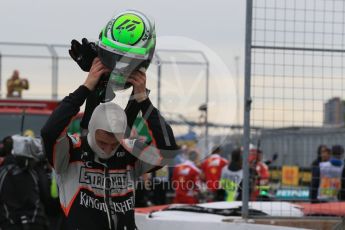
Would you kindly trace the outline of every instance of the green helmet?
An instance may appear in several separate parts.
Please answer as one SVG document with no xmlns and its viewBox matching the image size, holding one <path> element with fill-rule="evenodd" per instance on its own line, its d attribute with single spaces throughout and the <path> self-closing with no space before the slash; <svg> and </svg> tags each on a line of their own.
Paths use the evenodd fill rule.
<svg viewBox="0 0 345 230">
<path fill-rule="evenodd" d="M 114 90 L 127 88 L 131 85 L 126 82 L 126 78 L 134 71 L 144 68 L 146 70 L 150 64 L 154 53 L 156 42 L 155 26 L 153 20 L 152 20 L 141 12 L 133 10 L 127 10 L 118 14 L 110 20 L 102 31 L 101 31 L 98 43 L 98 54 L 103 64 L 112 70 L 109 80 Z"/>
</svg>

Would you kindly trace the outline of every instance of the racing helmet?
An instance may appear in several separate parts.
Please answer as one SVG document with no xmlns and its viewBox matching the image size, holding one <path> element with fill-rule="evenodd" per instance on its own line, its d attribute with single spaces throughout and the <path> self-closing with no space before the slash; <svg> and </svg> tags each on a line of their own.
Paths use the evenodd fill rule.
<svg viewBox="0 0 345 230">
<path fill-rule="evenodd" d="M 114 16 L 106 25 L 100 33 L 98 44 L 98 56 L 101 60 L 103 64 L 113 71 L 110 74 L 109 81 L 113 90 L 125 89 L 131 86 L 126 80 L 131 73 L 138 70 L 146 71 L 150 64 L 154 53 L 156 42 L 155 26 L 154 21 L 144 14 L 135 10 L 126 10 Z"/>
</svg>

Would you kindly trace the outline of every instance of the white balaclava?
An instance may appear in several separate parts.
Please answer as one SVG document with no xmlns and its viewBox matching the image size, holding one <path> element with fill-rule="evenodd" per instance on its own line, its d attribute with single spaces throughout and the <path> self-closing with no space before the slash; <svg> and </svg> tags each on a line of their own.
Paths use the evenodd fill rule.
<svg viewBox="0 0 345 230">
<path fill-rule="evenodd" d="M 116 151 L 116 149 L 110 154 L 106 154 L 96 143 L 95 136 L 96 130 L 100 129 L 109 132 L 116 134 L 124 134 L 126 130 L 127 122 L 126 114 L 122 108 L 114 103 L 108 102 L 109 103 L 104 103 L 97 106 L 94 111 L 91 117 L 88 127 L 88 133 L 87 138 L 89 145 L 94 152 L 99 158 L 104 159 L 108 159 L 114 155 Z"/>
</svg>

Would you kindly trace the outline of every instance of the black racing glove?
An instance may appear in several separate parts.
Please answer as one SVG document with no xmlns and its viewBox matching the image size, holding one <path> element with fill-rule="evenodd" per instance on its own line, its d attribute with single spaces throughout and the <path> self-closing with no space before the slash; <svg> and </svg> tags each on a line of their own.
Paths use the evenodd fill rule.
<svg viewBox="0 0 345 230">
<path fill-rule="evenodd" d="M 93 61 L 96 56 L 97 58 L 97 51 L 95 43 L 91 42 L 90 42 L 85 38 L 82 39 L 82 44 L 80 44 L 77 40 L 73 39 L 71 42 L 71 48 L 69 51 L 69 53 L 72 58 L 80 67 L 83 71 L 88 72 L 89 72 Z"/>
</svg>

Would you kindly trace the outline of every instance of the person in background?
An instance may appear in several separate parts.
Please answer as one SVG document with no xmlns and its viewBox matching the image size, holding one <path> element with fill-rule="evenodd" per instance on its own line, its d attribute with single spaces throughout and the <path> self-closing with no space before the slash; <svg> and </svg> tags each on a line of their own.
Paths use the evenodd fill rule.
<svg viewBox="0 0 345 230">
<path fill-rule="evenodd" d="M 208 157 L 202 162 L 200 167 L 202 171 L 202 178 L 205 183 L 208 190 L 212 195 L 212 200 L 216 196 L 216 192 L 219 187 L 219 182 L 221 174 L 223 167 L 227 165 L 229 161 L 219 155 L 222 149 L 218 146 L 213 150 L 211 155 Z"/>
<path fill-rule="evenodd" d="M 175 194 L 174 203 L 178 203 L 193 204 L 198 203 L 198 194 L 200 183 L 200 177 L 201 173 L 200 169 L 196 166 L 198 162 L 199 155 L 197 151 L 191 150 L 187 155 L 188 159 L 185 162 L 175 166 L 173 173 L 172 180 L 172 186 L 175 190 Z"/>
<path fill-rule="evenodd" d="M 151 204 L 151 201 L 149 199 L 149 193 L 151 190 L 151 184 L 150 173 L 147 173 L 138 178 L 136 185 L 135 196 L 135 206 L 136 208 L 147 207 Z"/>
<path fill-rule="evenodd" d="M 319 167 L 313 167 L 311 189 L 310 196 L 311 202 L 315 203 L 316 202 L 321 202 L 338 201 L 338 194 L 341 190 L 341 183 L 344 166 L 342 159 L 344 154 L 344 150 L 343 146 L 339 145 L 333 145 L 331 151 L 331 157 L 329 161 L 321 162 L 319 163 Z M 320 157 L 323 155 L 321 153 Z"/>
<path fill-rule="evenodd" d="M 182 163 L 186 160 L 186 156 L 188 153 L 190 151 L 188 146 L 186 145 L 182 145 L 179 152 L 174 159 L 174 165 L 177 165 Z"/>
<path fill-rule="evenodd" d="M 341 179 L 341 188 L 338 195 L 338 199 L 341 201 L 345 201 L 345 167 L 344 167 L 342 172 Z M 343 165 L 345 165 L 345 161 L 343 161 Z"/>
<path fill-rule="evenodd" d="M 240 149 L 236 149 L 232 151 L 230 164 L 222 169 L 220 180 L 220 189 L 217 190 L 217 201 L 232 201 L 241 200 L 242 196 L 242 181 L 243 177 L 242 162 L 242 153 Z"/>
<path fill-rule="evenodd" d="M 169 188 L 169 168 L 167 165 L 163 167 L 156 171 L 151 173 L 152 177 L 152 192 L 153 190 L 152 197 L 152 203 L 156 205 L 162 205 L 167 203 L 167 195 Z"/>
<path fill-rule="evenodd" d="M 326 162 L 330 160 L 332 156 L 331 149 L 327 148 L 329 147 L 326 147 L 322 148 L 322 149 L 320 153 L 320 160 L 321 158 L 320 162 Z"/>
<path fill-rule="evenodd" d="M 312 163 L 312 167 L 314 166 L 318 167 L 320 162 L 321 162 L 321 155 L 322 151 L 324 151 L 329 148 L 327 146 L 322 144 L 323 145 L 319 145 L 317 151 L 317 157 Z"/>
<path fill-rule="evenodd" d="M 324 160 L 326 160 L 326 152 L 330 153 L 331 155 L 331 151 L 326 145 L 322 144 L 323 145 L 319 145 L 317 149 L 317 158 L 312 162 L 311 169 L 312 177 L 309 194 L 309 199 L 310 197 L 311 202 L 317 202 L 317 196 L 319 184 L 319 165 L 321 161 L 322 163 L 322 159 L 321 155 L 324 155 Z"/>
<path fill-rule="evenodd" d="M 172 165 L 173 166 L 168 168 L 169 174 L 169 182 L 173 181 L 172 180 L 172 177 L 175 166 L 184 163 L 187 159 L 186 157 L 189 151 L 190 151 L 187 145 L 181 145 L 183 146 L 178 146 L 179 150 L 174 159 L 173 160 Z M 170 185 L 170 189 L 171 191 L 171 187 Z"/>
<path fill-rule="evenodd" d="M 13 147 L 13 140 L 11 136 L 7 136 L 3 138 L 2 143 L 2 148 L 0 150 L 0 166 L 1 164 L 5 158 L 6 156 L 10 155 Z"/>
<path fill-rule="evenodd" d="M 14 70 L 12 75 L 10 79 L 7 80 L 7 97 L 10 98 L 14 97 L 19 98 L 23 97 L 22 96 L 22 91 L 24 90 L 28 90 L 29 88 L 29 83 L 27 79 L 21 79 L 19 76 L 19 72 L 18 70 Z"/>
<path fill-rule="evenodd" d="M 258 156 L 258 160 L 256 168 L 257 171 L 259 176 L 259 185 L 267 185 L 269 182 L 269 175 L 270 177 L 269 170 L 267 165 L 263 160 L 263 154 L 262 150 L 258 149 L 257 152 Z"/>
<path fill-rule="evenodd" d="M 268 166 L 263 161 L 263 155 L 262 150 L 255 148 L 251 148 L 253 149 L 250 149 L 249 157 L 248 161 L 249 161 L 250 170 L 251 190 L 251 200 L 267 200 L 268 196 L 269 184 L 269 179 L 270 175 Z"/>
<path fill-rule="evenodd" d="M 40 162 L 43 158 L 42 147 L 39 139 L 15 135 L 12 136 L 13 144 L 12 154 L 7 156 L 0 170 L 0 229 L 13 230 L 17 230 L 21 229 L 26 230 L 44 230 L 48 229 L 48 221 L 45 213 L 45 209 L 48 205 L 49 201 L 49 186 L 47 178 L 43 168 L 41 166 Z"/>
<path fill-rule="evenodd" d="M 184 144 L 178 146 L 178 150 L 176 155 L 172 162 L 172 163 L 168 168 L 168 172 L 169 176 L 168 181 L 168 187 L 166 195 L 166 202 L 168 203 L 172 203 L 174 198 L 175 192 L 172 186 L 172 179 L 174 170 L 177 165 L 184 163 L 187 159 L 188 152 L 190 151 L 188 146 Z M 151 192 L 152 196 L 153 198 L 153 194 Z"/>
</svg>

